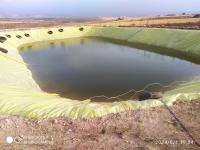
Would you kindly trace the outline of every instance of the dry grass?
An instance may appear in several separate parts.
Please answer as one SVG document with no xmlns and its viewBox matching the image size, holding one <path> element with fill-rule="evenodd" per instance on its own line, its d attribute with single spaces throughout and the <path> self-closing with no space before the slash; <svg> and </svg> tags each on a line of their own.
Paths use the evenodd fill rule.
<svg viewBox="0 0 200 150">
<path fill-rule="evenodd" d="M 200 29 L 200 17 L 191 15 L 189 16 L 172 16 L 152 17 L 115 17 L 99 18 L 71 19 L 65 18 L 55 19 L 51 18 L 47 19 L 0 19 L 0 29 L 4 29 L 23 28 L 43 27 L 62 26 L 70 26 L 74 25 L 79 26 L 83 25 L 104 26 L 110 26 L 131 27 L 158 27 L 177 28 L 196 29 Z"/>
<path fill-rule="evenodd" d="M 113 26 L 143 26 L 158 25 L 175 24 L 180 23 L 178 24 L 183 23 L 200 23 L 200 18 L 189 18 L 173 19 L 169 18 L 167 19 L 157 19 L 147 20 L 149 19 L 145 20 L 118 20 L 120 21 L 116 20 L 112 21 L 103 23 L 94 24 L 92 25 Z"/>
</svg>

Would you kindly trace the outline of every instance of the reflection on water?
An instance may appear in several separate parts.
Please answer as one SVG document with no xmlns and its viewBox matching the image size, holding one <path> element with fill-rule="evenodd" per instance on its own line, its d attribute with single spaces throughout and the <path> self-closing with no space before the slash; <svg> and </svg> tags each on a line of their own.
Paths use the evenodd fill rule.
<svg viewBox="0 0 200 150">
<path fill-rule="evenodd" d="M 134 88 L 137 90 L 141 89 L 146 85 L 154 82 L 158 82 L 164 84 L 168 84 L 174 81 L 181 80 L 186 80 L 200 73 L 200 66 L 196 64 L 175 58 L 154 53 L 108 42 L 106 40 L 82 38 L 70 39 L 56 43 L 52 42 L 47 46 L 40 44 L 28 46 L 29 49 L 21 51 L 21 54 L 26 63 L 30 64 L 29 69 L 32 71 L 33 77 L 43 90 L 52 93 L 57 93 L 64 97 L 76 99 L 85 99 L 97 95 L 115 96 Z"/>
</svg>

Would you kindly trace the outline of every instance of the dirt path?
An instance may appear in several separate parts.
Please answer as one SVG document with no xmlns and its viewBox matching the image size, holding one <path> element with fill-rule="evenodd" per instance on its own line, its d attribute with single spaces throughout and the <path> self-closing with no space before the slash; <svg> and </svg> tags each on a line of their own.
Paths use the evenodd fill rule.
<svg viewBox="0 0 200 150">
<path fill-rule="evenodd" d="M 0 150 L 62 150 L 75 149 L 79 150 L 92 149 L 104 149 L 109 150 L 111 149 L 120 150 L 124 149 L 129 150 L 178 150 L 176 149 L 185 150 L 197 150 L 199 149 L 179 125 L 171 115 L 168 110 L 162 107 L 163 108 L 154 108 L 147 110 L 140 110 L 108 115 L 103 117 L 92 119 L 85 119 L 73 120 L 65 118 L 58 118 L 41 120 L 31 119 L 26 119 L 14 116 L 0 116 Z M 183 123 L 198 142 L 200 142 L 200 100 L 189 102 L 179 102 L 170 108 L 175 112 L 177 116 Z M 10 136 L 15 140 L 10 144 L 6 142 L 6 138 Z"/>
</svg>

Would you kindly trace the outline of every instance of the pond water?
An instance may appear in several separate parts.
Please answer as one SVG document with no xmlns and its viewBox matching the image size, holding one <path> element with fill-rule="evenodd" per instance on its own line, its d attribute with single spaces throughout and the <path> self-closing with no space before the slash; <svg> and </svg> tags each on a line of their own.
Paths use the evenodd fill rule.
<svg viewBox="0 0 200 150">
<path fill-rule="evenodd" d="M 40 43 L 27 46 L 22 49 L 20 53 L 26 63 L 28 63 L 34 79 L 43 91 L 50 93 L 56 93 L 63 97 L 82 100 L 94 96 L 100 95 L 113 96 L 119 95 L 132 89 L 138 90 L 142 89 L 147 85 L 154 82 L 158 83 L 167 84 L 177 81 L 184 80 L 188 80 L 193 77 L 200 74 L 200 65 L 195 64 L 184 60 L 147 51 L 123 45 L 121 45 L 104 40 L 93 38 L 77 38 L 75 39 L 70 39 L 63 41 L 59 41 L 52 43 Z"/>
</svg>

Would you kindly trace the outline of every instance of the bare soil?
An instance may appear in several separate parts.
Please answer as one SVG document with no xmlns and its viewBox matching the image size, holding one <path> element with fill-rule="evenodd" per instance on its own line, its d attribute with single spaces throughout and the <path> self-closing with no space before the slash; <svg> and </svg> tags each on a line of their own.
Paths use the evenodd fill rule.
<svg viewBox="0 0 200 150">
<path fill-rule="evenodd" d="M 200 149 L 181 127 L 179 124 L 165 107 L 157 107 L 146 110 L 139 110 L 107 115 L 107 116 L 90 119 L 78 119 L 74 120 L 67 118 L 39 119 L 30 119 L 14 116 L 0 116 L 0 149 L 3 150 L 73 150 L 75 149 L 80 150 L 95 150 L 102 149 L 111 150 L 120 150 L 124 149 L 129 150 L 198 150 Z M 176 115 L 186 127 L 195 139 L 200 142 L 200 100 L 195 100 L 191 102 L 177 102 L 174 106 L 170 107 Z M 7 143 L 6 138 L 10 136 L 15 140 L 11 144 Z"/>
</svg>

